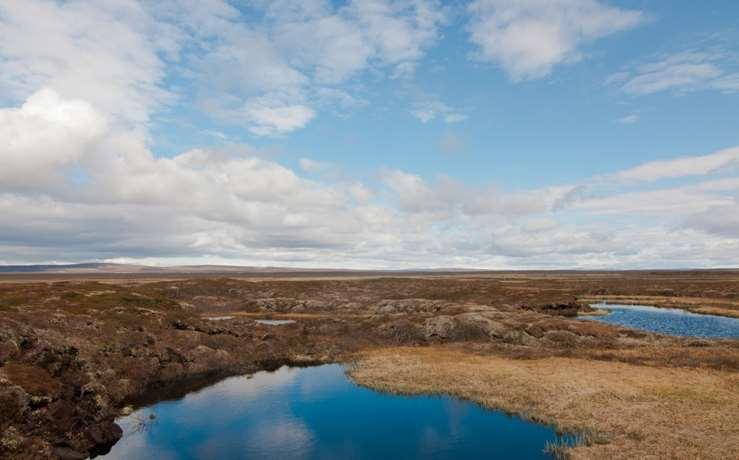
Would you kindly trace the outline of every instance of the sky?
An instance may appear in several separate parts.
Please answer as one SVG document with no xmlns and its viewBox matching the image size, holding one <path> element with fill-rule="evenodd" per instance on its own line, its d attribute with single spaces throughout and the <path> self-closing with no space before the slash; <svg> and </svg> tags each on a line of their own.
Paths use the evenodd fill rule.
<svg viewBox="0 0 739 460">
<path fill-rule="evenodd" d="M 463 0 L 443 2 L 438 0 L 157 0 L 0 0 L 0 264 L 66 263 L 96 261 L 162 265 L 201 264 L 342 268 L 608 269 L 738 267 L 739 258 L 739 3 L 732 0 Z"/>
</svg>

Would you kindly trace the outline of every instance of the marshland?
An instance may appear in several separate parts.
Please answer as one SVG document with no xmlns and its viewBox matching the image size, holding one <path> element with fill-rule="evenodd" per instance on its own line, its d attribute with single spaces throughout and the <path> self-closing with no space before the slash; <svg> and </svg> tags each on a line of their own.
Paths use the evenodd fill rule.
<svg viewBox="0 0 739 460">
<path fill-rule="evenodd" d="M 157 409 L 159 401 L 187 401 L 236 375 L 268 380 L 263 371 L 291 374 L 296 367 L 336 364 L 332 376 L 357 391 L 364 387 L 377 398 L 446 397 L 494 417 L 507 413 L 525 435 L 537 425 L 553 434 L 536 442 L 538 454 L 583 458 L 683 457 L 728 459 L 739 454 L 739 337 L 713 338 L 667 335 L 586 319 L 598 311 L 596 302 L 627 298 L 656 308 L 711 309 L 730 318 L 739 312 L 739 272 L 720 271 L 588 272 L 475 272 L 456 274 L 310 275 L 206 277 L 168 274 L 166 278 L 118 275 L 90 281 L 83 275 L 4 276 L 0 285 L 0 397 L 2 401 L 2 456 L 9 458 L 79 458 L 120 452 L 133 435 L 126 414 L 158 413 L 153 427 L 201 448 L 228 446 L 216 429 L 194 440 L 190 431 L 172 432 L 171 423 L 198 417 L 197 412 L 168 418 Z M 404 419 L 408 431 L 431 422 L 422 415 L 394 413 L 390 402 L 378 417 Z M 209 412 L 210 404 L 200 404 L 204 426 L 218 425 L 218 412 Z M 317 452 L 339 454 L 337 447 L 316 434 Z M 469 433 L 490 422 L 483 418 L 463 427 Z M 329 408 L 333 397 L 330 384 L 323 392 Z M 489 450 L 508 438 L 491 436 Z M 258 419 L 247 417 L 237 423 L 256 426 Z M 322 426 L 337 422 L 324 418 L 310 422 Z M 344 419 L 355 412 L 339 412 L 332 415 Z M 362 398 L 357 398 L 356 414 L 362 413 Z M 346 439 L 361 440 L 347 428 Z"/>
</svg>

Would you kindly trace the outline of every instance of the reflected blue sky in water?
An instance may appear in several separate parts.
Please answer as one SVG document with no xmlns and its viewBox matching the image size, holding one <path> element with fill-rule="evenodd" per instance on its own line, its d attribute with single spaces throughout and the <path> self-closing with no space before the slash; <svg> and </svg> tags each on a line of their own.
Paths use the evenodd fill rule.
<svg viewBox="0 0 739 460">
<path fill-rule="evenodd" d="M 488 457 L 547 458 L 543 451 L 546 441 L 557 439 L 552 429 L 448 397 L 408 397 L 385 394 L 359 387 L 350 382 L 339 364 L 310 368 L 283 368 L 271 373 L 261 372 L 249 377 L 230 378 L 176 401 L 163 402 L 140 410 L 119 421 L 124 430 L 124 437 L 104 459 L 189 459 L 222 458 L 251 459 L 436 458 L 440 459 Z M 137 420 L 146 420 L 150 413 L 156 414 L 156 419 L 144 431 L 137 430 Z"/>
<path fill-rule="evenodd" d="M 607 316 L 585 317 L 581 319 L 595 320 L 612 324 L 664 334 L 678 336 L 710 338 L 739 338 L 739 319 L 710 315 L 697 314 L 677 309 L 668 309 L 637 305 L 625 305 L 602 303 L 592 305 L 592 307 L 610 311 Z"/>
</svg>

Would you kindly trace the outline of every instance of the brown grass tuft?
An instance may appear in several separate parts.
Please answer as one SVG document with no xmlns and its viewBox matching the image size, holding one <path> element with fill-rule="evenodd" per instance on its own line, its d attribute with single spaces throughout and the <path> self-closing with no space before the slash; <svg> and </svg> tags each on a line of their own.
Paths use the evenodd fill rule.
<svg viewBox="0 0 739 460">
<path fill-rule="evenodd" d="M 5 373 L 13 384 L 20 386 L 28 393 L 34 396 L 54 396 L 59 390 L 59 385 L 46 370 L 36 366 L 21 363 L 9 362 L 3 368 Z"/>
</svg>

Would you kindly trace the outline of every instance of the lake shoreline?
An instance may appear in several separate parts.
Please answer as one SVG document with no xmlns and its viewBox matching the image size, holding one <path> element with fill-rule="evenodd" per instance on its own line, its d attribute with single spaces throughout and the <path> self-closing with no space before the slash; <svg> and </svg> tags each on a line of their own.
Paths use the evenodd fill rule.
<svg viewBox="0 0 739 460">
<path fill-rule="evenodd" d="M 542 460 L 549 458 L 546 446 L 570 443 L 574 436 L 558 433 L 553 427 L 527 418 L 513 417 L 507 412 L 486 408 L 472 401 L 446 395 L 416 395 L 408 397 L 359 385 L 351 379 L 344 364 L 330 364 L 296 368 L 284 366 L 276 370 L 228 378 L 191 393 L 180 399 L 149 405 L 116 420 L 124 429 L 124 436 L 103 459 L 144 460 L 153 451 L 176 459 L 195 451 L 212 458 L 334 458 L 342 452 L 362 453 L 362 458 L 411 458 L 422 445 L 426 454 L 439 458 L 459 459 L 503 456 Z M 265 426 L 294 428 L 281 434 L 277 443 Z M 447 417 L 453 414 L 454 422 L 451 426 Z M 392 416 L 390 425 L 384 416 Z M 434 433 L 433 439 L 428 438 L 429 431 Z M 250 441 L 243 445 L 242 438 Z"/>
<path fill-rule="evenodd" d="M 680 300 L 668 297 L 642 296 L 619 296 L 587 296 L 578 298 L 578 301 L 586 305 L 601 303 L 607 303 L 638 306 L 643 305 L 657 308 L 661 308 L 682 310 L 697 314 L 720 316 L 732 318 L 739 318 L 739 302 L 733 301 L 716 301 L 715 299 L 693 298 Z"/>
<path fill-rule="evenodd" d="M 420 349 L 399 347 L 375 350 L 356 356 L 350 375 L 358 383 L 377 390 L 403 394 L 445 394 L 470 400 L 489 408 L 499 410 L 557 427 L 558 431 L 575 433 L 578 442 L 573 446 L 562 446 L 561 453 L 575 459 L 656 457 L 731 458 L 739 455 L 739 401 L 731 387 L 739 384 L 736 372 L 712 371 L 708 374 L 684 368 L 669 369 L 574 358 L 551 358 L 520 360 L 472 353 L 455 346 L 441 346 Z M 684 422 L 687 427 L 686 410 L 694 419 L 689 433 L 682 429 Z M 674 418 L 676 413 L 684 413 L 679 423 Z M 673 435 L 675 429 L 681 433 L 679 441 Z M 617 385 L 609 379 L 619 379 Z"/>
</svg>

